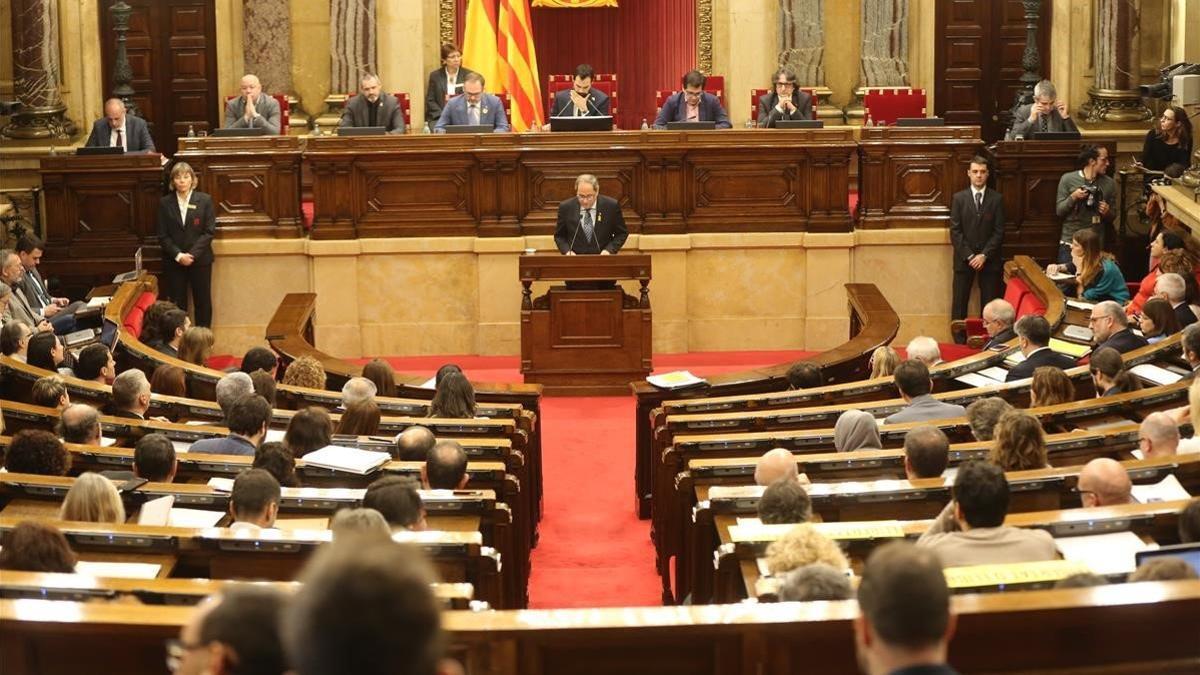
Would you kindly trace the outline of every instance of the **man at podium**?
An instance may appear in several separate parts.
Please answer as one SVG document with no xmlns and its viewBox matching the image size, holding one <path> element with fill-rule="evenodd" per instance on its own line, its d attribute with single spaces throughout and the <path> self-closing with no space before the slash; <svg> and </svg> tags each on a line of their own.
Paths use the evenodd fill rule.
<svg viewBox="0 0 1200 675">
<path fill-rule="evenodd" d="M 615 199 L 599 194 L 599 183 L 597 178 L 590 174 L 580 174 L 575 181 L 576 196 L 565 200 L 559 204 L 555 234 L 555 242 L 560 252 L 566 255 L 585 254 L 615 254 L 623 247 L 628 235 L 620 206 Z"/>
</svg>

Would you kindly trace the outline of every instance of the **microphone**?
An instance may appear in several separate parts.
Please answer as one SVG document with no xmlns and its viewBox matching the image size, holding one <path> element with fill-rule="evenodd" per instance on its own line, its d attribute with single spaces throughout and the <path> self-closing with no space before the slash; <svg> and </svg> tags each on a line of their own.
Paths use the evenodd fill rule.
<svg viewBox="0 0 1200 675">
<path fill-rule="evenodd" d="M 570 243 L 568 247 L 568 251 L 563 254 L 568 252 L 573 251 L 573 246 L 576 238 L 578 234 L 581 229 L 581 222 L 577 224 L 575 230 Z"/>
<path fill-rule="evenodd" d="M 597 116 L 607 116 L 598 109 L 598 108 L 593 102 L 593 96 L 589 93 L 590 94 L 586 97 L 586 101 L 590 108 L 596 111 Z"/>
</svg>

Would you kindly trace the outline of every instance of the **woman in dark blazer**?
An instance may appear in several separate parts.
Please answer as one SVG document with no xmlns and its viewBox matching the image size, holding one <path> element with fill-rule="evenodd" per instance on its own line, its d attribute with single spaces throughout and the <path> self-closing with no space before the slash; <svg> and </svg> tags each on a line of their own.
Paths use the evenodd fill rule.
<svg viewBox="0 0 1200 675">
<path fill-rule="evenodd" d="M 441 61 L 443 65 L 430 73 L 427 85 L 426 96 L 425 117 L 428 124 L 433 125 L 440 117 L 449 92 L 450 97 L 462 93 L 462 86 L 467 75 L 474 72 L 461 66 L 462 58 L 461 50 L 455 45 L 447 43 L 441 46 Z M 449 86 L 450 78 L 455 82 L 454 87 Z"/>
<path fill-rule="evenodd" d="M 161 199 L 157 216 L 157 232 L 162 252 L 167 297 L 185 312 L 188 307 L 188 293 L 189 287 L 195 303 L 195 325 L 209 327 L 212 319 L 211 280 L 213 258 L 212 241 L 215 235 L 215 213 L 211 196 L 196 190 L 197 176 L 187 163 L 177 162 L 171 172 L 172 193 Z"/>
</svg>

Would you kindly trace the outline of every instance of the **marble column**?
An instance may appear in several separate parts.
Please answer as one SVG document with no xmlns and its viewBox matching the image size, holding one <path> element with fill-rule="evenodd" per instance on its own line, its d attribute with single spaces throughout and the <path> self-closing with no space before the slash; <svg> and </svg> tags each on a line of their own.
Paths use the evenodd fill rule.
<svg viewBox="0 0 1200 675">
<path fill-rule="evenodd" d="M 854 92 L 856 98 L 847 109 L 846 114 L 851 121 L 861 122 L 864 115 L 862 100 L 869 88 L 909 86 L 908 56 L 908 0 L 861 0 L 861 48 L 859 85 Z"/>
<path fill-rule="evenodd" d="M 1138 90 L 1140 61 L 1139 54 L 1141 0 L 1096 0 L 1094 6 L 1093 29 L 1093 56 L 1095 76 L 1094 85 L 1088 92 L 1089 100 L 1082 105 L 1080 112 L 1088 122 L 1136 122 L 1150 120 L 1152 112 L 1143 104 Z"/>
<path fill-rule="evenodd" d="M 818 118 L 842 121 L 842 111 L 828 103 L 833 91 L 827 88 L 823 61 L 825 45 L 824 36 L 824 0 L 779 0 L 780 5 L 779 64 L 791 68 L 796 74 L 800 86 L 813 89 L 816 96 L 814 106 Z"/>
<path fill-rule="evenodd" d="M 11 138 L 26 139 L 66 138 L 75 135 L 75 125 L 65 116 L 66 107 L 62 102 L 59 90 L 60 80 L 58 6 L 57 0 L 12 0 L 11 11 L 12 24 L 14 92 L 22 108 L 10 117 L 10 121 L 0 133 Z"/>
<path fill-rule="evenodd" d="M 346 93 L 358 91 L 360 75 L 367 72 L 377 73 L 376 22 L 376 0 L 330 0 L 331 67 L 330 94 L 326 99 L 326 110 L 317 121 L 325 128 L 332 128 L 337 122 Z M 386 88 L 388 80 L 386 73 L 379 73 Z"/>
<path fill-rule="evenodd" d="M 304 121 L 296 119 L 298 112 L 292 86 L 292 64 L 290 0 L 254 0 L 243 5 L 243 58 L 245 72 L 257 75 L 265 92 L 273 94 L 287 93 L 292 116 L 291 127 L 300 130 L 305 126 Z"/>
</svg>

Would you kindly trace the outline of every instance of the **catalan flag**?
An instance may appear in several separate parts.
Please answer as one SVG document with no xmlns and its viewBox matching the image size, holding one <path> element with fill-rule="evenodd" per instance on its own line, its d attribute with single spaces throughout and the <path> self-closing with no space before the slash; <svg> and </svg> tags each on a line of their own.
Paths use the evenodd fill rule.
<svg viewBox="0 0 1200 675">
<path fill-rule="evenodd" d="M 543 122 L 540 82 L 528 0 L 500 0 L 499 20 L 498 25 L 501 80 L 511 99 L 511 124 L 514 131 L 523 131 L 541 126 Z"/>
<path fill-rule="evenodd" d="M 468 0 L 466 13 L 463 52 L 463 66 L 481 74 L 485 79 L 485 85 L 489 91 L 496 93 L 505 91 L 497 49 L 497 29 L 495 0 Z"/>
</svg>

